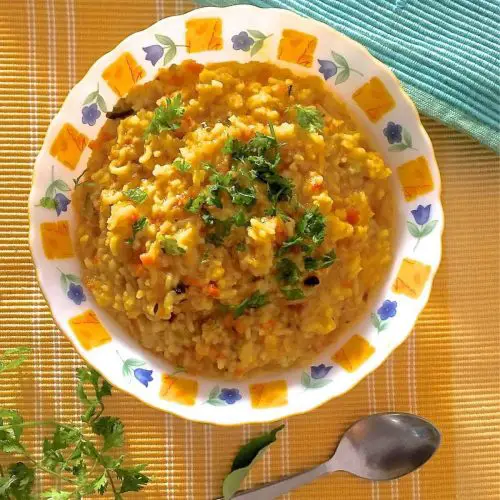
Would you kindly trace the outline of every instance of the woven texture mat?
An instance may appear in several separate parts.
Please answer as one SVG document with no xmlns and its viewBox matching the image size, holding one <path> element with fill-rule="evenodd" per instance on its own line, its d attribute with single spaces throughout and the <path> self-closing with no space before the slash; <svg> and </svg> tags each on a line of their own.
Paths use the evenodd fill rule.
<svg viewBox="0 0 500 500">
<path fill-rule="evenodd" d="M 430 419 L 443 431 L 443 445 L 436 457 L 425 468 L 409 477 L 389 483 L 373 484 L 340 473 L 324 478 L 290 495 L 291 499 L 496 499 L 500 498 L 500 374 L 499 301 L 500 167 L 497 156 L 476 142 L 425 117 L 423 122 L 432 139 L 443 179 L 443 198 L 446 221 L 443 261 L 428 305 L 409 340 L 377 371 L 348 394 L 305 415 L 290 418 L 277 443 L 252 472 L 248 486 L 315 465 L 329 456 L 341 432 L 354 420 L 369 413 L 394 410 L 415 412 Z M 101 1 L 81 0 L 0 0 L 0 349 L 24 345 L 35 349 L 18 373 L 0 377 L 0 405 L 20 409 L 27 419 L 76 419 L 80 413 L 74 393 L 76 367 L 82 364 L 67 340 L 56 329 L 38 287 L 29 254 L 27 202 L 33 163 L 51 118 L 55 114 L 70 87 L 80 79 L 95 59 L 108 51 L 129 34 L 146 27 L 159 18 L 190 10 L 194 5 L 180 0 Z M 121 417 L 126 425 L 127 451 L 134 463 L 147 463 L 155 481 L 137 498 L 209 499 L 219 495 L 221 482 L 240 443 L 271 426 L 263 425 L 223 428 L 187 422 L 149 408 L 117 390 L 107 405 L 110 413 Z M 27 434 L 29 445 L 40 447 L 43 434 L 30 430 Z"/>
</svg>

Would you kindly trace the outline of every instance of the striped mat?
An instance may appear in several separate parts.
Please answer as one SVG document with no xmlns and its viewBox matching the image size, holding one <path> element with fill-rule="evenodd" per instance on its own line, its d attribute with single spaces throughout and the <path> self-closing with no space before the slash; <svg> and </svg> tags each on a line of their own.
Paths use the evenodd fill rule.
<svg viewBox="0 0 500 500">
<path fill-rule="evenodd" d="M 305 415 L 290 418 L 278 441 L 251 474 L 248 486 L 312 466 L 329 457 L 341 432 L 354 420 L 369 413 L 393 410 L 416 412 L 434 421 L 443 432 L 444 442 L 437 456 L 418 473 L 395 482 L 374 484 L 338 473 L 290 494 L 290 499 L 436 499 L 500 499 L 500 453 L 499 300 L 500 168 L 495 154 L 463 135 L 427 118 L 422 119 L 432 139 L 443 178 L 443 198 L 446 220 L 443 261 L 428 305 L 409 340 L 375 373 L 348 394 Z M 29 360 L 18 373 L 0 376 L 0 406 L 20 409 L 27 419 L 76 419 L 80 413 L 75 394 L 75 370 L 81 363 L 68 342 L 56 329 L 36 283 L 27 242 L 28 229 L 27 202 L 33 163 L 48 124 L 70 88 L 96 59 L 130 33 L 144 28 L 160 18 L 189 10 L 194 6 L 181 0 L 109 0 L 102 2 L 87 0 L 1 0 L 0 11 L 0 349 L 24 345 L 35 349 Z M 155 481 L 136 498 L 165 499 L 210 499 L 220 494 L 220 485 L 241 442 L 269 428 L 270 424 L 225 428 L 187 422 L 149 408 L 117 390 L 108 404 L 109 410 L 125 422 L 127 439 L 126 450 L 134 463 L 147 463 Z M 29 446 L 40 449 L 43 433 L 27 430 Z M 45 477 L 37 487 L 39 492 L 51 485 Z"/>
</svg>

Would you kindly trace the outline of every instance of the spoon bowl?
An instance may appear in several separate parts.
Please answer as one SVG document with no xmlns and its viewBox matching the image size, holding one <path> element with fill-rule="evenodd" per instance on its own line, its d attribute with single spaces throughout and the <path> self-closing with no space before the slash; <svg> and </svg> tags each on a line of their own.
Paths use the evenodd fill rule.
<svg viewBox="0 0 500 500">
<path fill-rule="evenodd" d="M 343 470 L 362 478 L 379 481 L 395 479 L 414 471 L 428 461 L 439 447 L 441 439 L 440 433 L 432 423 L 415 415 L 404 413 L 386 413 L 372 415 L 357 421 L 344 434 L 334 455 L 327 463 L 333 470 Z"/>
<path fill-rule="evenodd" d="M 326 474 L 337 471 L 345 471 L 362 478 L 378 481 L 395 479 L 414 471 L 427 462 L 440 446 L 441 434 L 432 423 L 418 416 L 406 413 L 381 413 L 366 417 L 355 422 L 344 434 L 334 454 L 329 460 L 314 468 L 264 486 L 241 492 L 234 496 L 240 500 L 270 500 Z"/>
</svg>

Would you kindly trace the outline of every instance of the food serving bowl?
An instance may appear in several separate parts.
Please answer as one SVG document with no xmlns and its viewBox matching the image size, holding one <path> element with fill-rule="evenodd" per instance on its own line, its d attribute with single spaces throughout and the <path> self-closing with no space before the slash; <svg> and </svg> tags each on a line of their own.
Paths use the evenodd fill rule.
<svg viewBox="0 0 500 500">
<path fill-rule="evenodd" d="M 226 8 L 205 8 L 162 20 L 145 30 L 131 35 L 110 52 L 99 59 L 69 94 L 50 126 L 36 161 L 29 203 L 31 248 L 40 284 L 56 322 L 82 357 L 114 385 L 153 407 L 196 421 L 225 425 L 271 421 L 308 411 L 348 391 L 375 369 L 406 339 L 428 299 L 441 256 L 441 237 L 444 223 L 440 197 L 440 177 L 431 143 L 421 124 L 416 109 L 388 68 L 372 57 L 362 46 L 325 25 L 281 9 L 261 9 L 246 5 Z M 393 261 L 380 287 L 372 294 L 367 311 L 307 366 L 259 374 L 242 380 L 222 380 L 186 373 L 143 348 L 97 305 L 80 281 L 80 264 L 75 252 L 74 237 L 76 222 L 72 198 L 75 182 L 85 169 L 93 143 L 106 119 L 105 114 L 135 85 L 152 80 L 160 68 L 191 58 L 202 64 L 226 61 L 264 61 L 288 68 L 298 75 L 317 75 L 346 106 L 371 143 L 392 170 L 391 183 L 394 202 Z"/>
</svg>

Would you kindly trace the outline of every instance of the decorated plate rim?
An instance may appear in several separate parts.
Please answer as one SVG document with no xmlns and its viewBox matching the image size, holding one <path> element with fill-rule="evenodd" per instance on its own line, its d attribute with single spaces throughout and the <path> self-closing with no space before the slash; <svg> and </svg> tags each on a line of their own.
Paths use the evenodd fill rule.
<svg viewBox="0 0 500 500">
<path fill-rule="evenodd" d="M 201 405 L 209 401 L 198 400 L 198 391 L 195 395 L 195 405 L 186 405 L 161 399 L 158 391 L 154 400 L 148 400 L 142 390 L 144 383 L 136 377 L 142 385 L 133 385 L 131 390 L 117 372 L 109 373 L 105 369 L 102 375 L 114 386 L 135 397 L 150 407 L 197 422 L 231 426 L 274 421 L 294 415 L 304 414 L 335 398 L 339 397 L 349 391 L 385 362 L 392 352 L 406 340 L 413 329 L 416 321 L 428 302 L 432 286 L 442 255 L 442 237 L 444 226 L 444 216 L 441 204 L 441 183 L 436 160 L 430 139 L 422 125 L 417 111 L 413 103 L 403 90 L 399 82 L 390 69 L 370 55 L 364 46 L 322 23 L 282 9 L 262 9 L 258 7 L 242 5 L 222 8 L 209 7 L 196 9 L 184 14 L 163 19 L 143 30 L 129 35 L 112 50 L 100 57 L 89 69 L 83 78 L 71 89 L 59 111 L 51 121 L 39 153 L 35 162 L 28 208 L 28 214 L 30 223 L 29 242 L 37 278 L 42 292 L 57 326 L 65 334 L 81 357 L 90 365 L 101 372 L 103 364 L 91 358 L 90 351 L 85 349 L 76 339 L 75 335 L 61 318 L 56 309 L 60 303 L 60 299 L 52 298 L 48 289 L 50 280 L 43 277 L 44 269 L 48 264 L 39 247 L 40 233 L 35 225 L 36 217 L 34 213 L 41 187 L 36 184 L 37 174 L 50 146 L 49 138 L 55 136 L 55 131 L 63 124 L 62 120 L 73 100 L 80 94 L 81 89 L 90 88 L 88 81 L 94 74 L 100 78 L 102 69 L 122 55 L 125 49 L 132 50 L 135 39 L 150 33 L 154 40 L 154 32 L 159 28 L 194 18 L 198 19 L 210 16 L 220 19 L 225 23 L 234 13 L 247 10 L 250 15 L 249 20 L 259 26 L 259 18 L 264 19 L 263 24 L 278 16 L 276 35 L 284 29 L 296 29 L 294 18 L 300 30 L 308 28 L 307 33 L 319 36 L 318 32 L 324 31 L 345 42 L 352 52 L 363 54 L 368 61 L 367 68 L 375 66 L 380 74 L 398 88 L 397 98 L 404 102 L 404 111 L 410 111 L 407 121 L 417 130 L 415 135 L 422 139 L 420 155 L 428 160 L 430 174 L 432 179 L 433 189 L 429 194 L 432 202 L 433 216 L 438 222 L 438 230 L 433 233 L 434 243 L 432 247 L 433 263 L 429 270 L 425 285 L 421 291 L 420 300 L 414 303 L 413 310 L 416 310 L 415 321 L 408 321 L 403 333 L 398 334 L 397 340 L 385 348 L 384 352 L 379 351 L 375 361 L 370 363 L 370 368 L 353 372 L 339 392 L 325 390 L 323 396 L 305 408 L 290 408 L 288 399 L 284 405 L 265 408 L 259 408 L 244 406 L 241 411 L 233 412 L 232 418 L 219 418 L 228 416 L 226 411 L 206 414 Z M 248 378 L 238 382 L 211 379 L 198 375 L 195 379 L 203 381 L 214 380 L 213 384 L 223 386 L 249 384 Z M 279 376 L 284 379 L 293 371 L 303 371 L 302 368 L 293 367 L 278 373 L 281 375 L 266 374 L 267 379 L 270 375 L 275 378 Z M 139 348 L 140 357 L 145 357 L 143 347 L 132 346 L 129 351 L 136 353 Z M 293 28 L 285 28 L 288 20 L 292 21 Z M 187 54 L 179 59 L 193 58 L 193 54 Z M 156 377 L 168 375 L 163 372 L 155 372 Z M 331 351 L 338 341 L 324 349 Z M 236 57 L 227 57 L 222 60 L 236 60 Z M 99 308 L 95 308 L 100 316 L 104 312 Z M 286 380 L 286 393 L 288 397 L 288 385 Z M 273 58 L 268 58 L 272 62 L 278 62 Z M 358 335 L 363 337 L 363 329 Z M 324 366 L 323 372 L 329 368 L 322 364 Z M 249 412 L 249 417 L 242 418 Z M 259 381 L 253 381 L 254 386 Z M 296 73 L 302 72 L 298 68 Z M 342 335 L 345 340 L 347 334 Z M 54 157 L 53 162 L 58 163 Z M 77 257 L 73 256 L 73 262 Z M 86 308 L 81 309 L 82 313 Z"/>
</svg>

